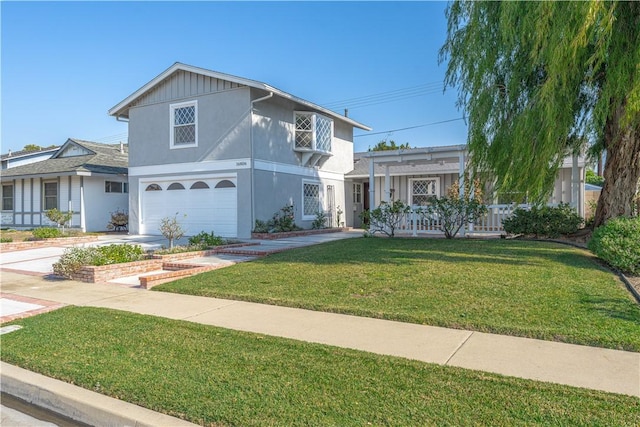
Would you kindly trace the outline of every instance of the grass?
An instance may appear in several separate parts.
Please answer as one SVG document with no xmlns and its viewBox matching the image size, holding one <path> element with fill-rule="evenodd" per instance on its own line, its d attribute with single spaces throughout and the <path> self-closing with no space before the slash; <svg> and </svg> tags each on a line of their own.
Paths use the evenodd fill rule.
<svg viewBox="0 0 640 427">
<path fill-rule="evenodd" d="M 279 253 L 250 263 L 244 263 L 158 286 L 155 290 L 250 301 L 471 330 L 635 351 L 640 351 L 640 308 L 619 280 L 584 250 L 549 242 L 485 240 L 397 239 L 363 239 L 338 241 Z"/>
<path fill-rule="evenodd" d="M 458 368 L 440 366 L 344 349 L 216 328 L 192 323 L 104 309 L 80 307 L 69 307 L 49 313 L 12 322 L 24 326 L 21 330 L 3 336 L 1 357 L 4 361 L 114 397 L 207 426 L 330 425 L 348 426 L 377 425 L 611 425 L 640 425 L 640 400 L 633 397 L 513 378 Z"/>
</svg>

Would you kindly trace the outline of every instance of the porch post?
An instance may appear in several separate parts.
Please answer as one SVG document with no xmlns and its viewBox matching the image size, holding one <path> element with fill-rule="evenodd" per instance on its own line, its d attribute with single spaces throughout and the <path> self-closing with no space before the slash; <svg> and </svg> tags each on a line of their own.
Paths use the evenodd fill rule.
<svg viewBox="0 0 640 427">
<path fill-rule="evenodd" d="M 465 172 L 465 156 L 464 151 L 460 151 L 459 156 L 459 197 L 464 199 L 464 194 Z M 460 231 L 461 236 L 466 236 L 466 231 L 468 224 L 464 224 Z"/>
<path fill-rule="evenodd" d="M 385 187 L 384 192 L 385 190 L 384 198 L 386 202 L 390 202 L 390 183 L 389 166 L 387 163 L 385 166 Z"/>
<path fill-rule="evenodd" d="M 369 170 L 369 209 L 372 210 L 375 208 L 375 179 L 374 174 L 375 166 L 374 161 L 375 163 L 374 157 L 370 157 Z"/>
</svg>

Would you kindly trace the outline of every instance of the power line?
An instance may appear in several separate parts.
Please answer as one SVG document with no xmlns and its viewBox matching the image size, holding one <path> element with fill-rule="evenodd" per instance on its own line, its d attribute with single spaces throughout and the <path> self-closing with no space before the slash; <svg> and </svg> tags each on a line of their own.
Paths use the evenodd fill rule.
<svg viewBox="0 0 640 427">
<path fill-rule="evenodd" d="M 440 124 L 466 119 L 463 117 L 451 119 L 435 122 L 419 125 L 408 127 L 390 130 L 372 133 L 357 135 L 352 136 L 355 138 L 359 137 L 377 135 L 382 134 L 386 134 L 396 132 L 413 129 L 424 127 Z"/>
<path fill-rule="evenodd" d="M 360 97 L 345 99 L 340 101 L 336 101 L 320 104 L 329 109 L 341 107 L 355 108 L 403 99 L 416 96 L 425 95 L 438 92 L 444 88 L 444 84 L 441 82 L 432 82 L 421 85 L 388 91 Z"/>
</svg>

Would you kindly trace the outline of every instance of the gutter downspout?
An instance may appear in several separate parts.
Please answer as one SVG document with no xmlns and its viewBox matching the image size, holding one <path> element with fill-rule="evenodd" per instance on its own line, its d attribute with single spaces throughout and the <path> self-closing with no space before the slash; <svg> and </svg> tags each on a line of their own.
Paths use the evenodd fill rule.
<svg viewBox="0 0 640 427">
<path fill-rule="evenodd" d="M 250 234 L 255 224 L 255 181 L 254 172 L 255 168 L 254 145 L 254 135 L 253 118 L 254 106 L 256 103 L 264 101 L 273 97 L 274 93 L 269 91 L 269 94 L 251 101 L 251 107 L 250 111 L 251 119 L 250 146 L 250 155 L 251 165 L 250 169 L 251 197 L 251 217 Z"/>
</svg>

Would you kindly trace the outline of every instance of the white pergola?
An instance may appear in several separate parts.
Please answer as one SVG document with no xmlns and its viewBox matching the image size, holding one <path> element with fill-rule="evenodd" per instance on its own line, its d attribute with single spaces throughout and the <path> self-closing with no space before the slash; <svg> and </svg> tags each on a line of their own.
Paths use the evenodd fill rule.
<svg viewBox="0 0 640 427">
<path fill-rule="evenodd" d="M 411 165 L 445 163 L 452 163 L 459 162 L 458 177 L 460 185 L 460 196 L 463 197 L 466 165 L 468 156 L 467 145 L 454 145 L 452 146 L 428 147 L 389 151 L 374 151 L 365 153 L 363 157 L 369 159 L 369 199 L 373 205 L 375 198 L 375 188 L 374 181 L 376 164 L 384 167 L 385 171 L 384 188 L 384 193 L 381 198 L 382 201 L 389 202 L 391 198 L 390 180 L 390 166 L 406 164 Z M 576 154 L 569 158 L 565 159 L 565 166 L 571 165 L 571 204 L 581 216 L 585 215 L 583 203 L 578 203 L 582 198 L 580 192 L 581 179 L 579 169 L 579 163 L 584 164 L 584 158 L 580 158 Z"/>
</svg>

